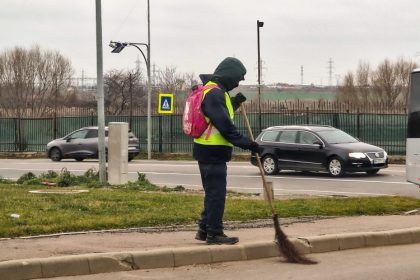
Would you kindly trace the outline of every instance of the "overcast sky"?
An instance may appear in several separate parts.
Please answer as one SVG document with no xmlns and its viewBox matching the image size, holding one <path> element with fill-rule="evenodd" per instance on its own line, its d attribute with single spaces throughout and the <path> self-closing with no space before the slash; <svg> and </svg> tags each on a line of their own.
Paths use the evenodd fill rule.
<svg viewBox="0 0 420 280">
<path fill-rule="evenodd" d="M 348 71 L 356 69 L 359 61 L 369 62 L 374 66 L 386 58 L 394 60 L 400 57 L 420 62 L 420 16 L 420 1 L 415 0 L 209 0 L 150 0 L 151 18 L 151 59 L 157 70 L 174 65 L 180 73 L 211 73 L 224 57 L 233 56 L 241 60 L 247 68 L 246 83 L 257 83 L 257 20 L 264 21 L 264 27 L 260 29 L 261 55 L 263 62 L 263 79 L 265 83 L 284 82 L 297 84 L 301 83 L 301 65 L 304 71 L 303 78 L 304 84 L 329 84 L 328 61 L 332 59 L 333 85 Z M 2 0 L 0 15 L 0 52 L 18 46 L 29 48 L 37 43 L 42 49 L 57 50 L 72 61 L 76 76 L 81 76 L 84 69 L 85 76 L 96 77 L 95 0 Z M 131 47 L 118 54 L 110 54 L 109 40 L 137 42 L 147 42 L 147 0 L 102 0 L 103 41 L 104 45 L 104 70 L 134 68 L 138 58 L 142 61 L 141 65 L 145 73 L 145 63 L 137 50 Z"/>
</svg>

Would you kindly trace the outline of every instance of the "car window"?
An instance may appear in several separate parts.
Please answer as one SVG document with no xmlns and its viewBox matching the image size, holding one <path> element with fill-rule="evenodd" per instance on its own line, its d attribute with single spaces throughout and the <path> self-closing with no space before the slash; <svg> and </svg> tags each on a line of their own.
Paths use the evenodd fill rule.
<svg viewBox="0 0 420 280">
<path fill-rule="evenodd" d="M 279 134 L 279 131 L 266 131 L 262 137 L 262 139 L 260 140 L 267 142 L 276 142 Z"/>
<path fill-rule="evenodd" d="M 287 131 L 282 131 L 282 133 L 280 135 L 279 142 L 284 143 L 296 143 L 296 141 L 297 131 L 295 131 L 289 130 L 291 131 L 285 130 Z"/>
<path fill-rule="evenodd" d="M 83 139 L 85 138 L 87 133 L 88 133 L 88 130 L 86 129 L 81 130 L 77 131 L 72 134 L 71 134 L 69 138 L 74 139 Z"/>
<path fill-rule="evenodd" d="M 331 144 L 353 143 L 358 142 L 360 142 L 359 141 L 350 135 L 338 129 L 330 129 L 332 130 L 317 131 L 318 135 L 319 135 L 327 142 Z"/>
<path fill-rule="evenodd" d="M 315 143 L 320 141 L 314 134 L 306 131 L 302 131 L 299 133 L 298 142 L 298 143 L 303 144 L 311 144 L 311 145 Z"/>
<path fill-rule="evenodd" d="M 90 129 L 87 134 L 86 137 L 87 138 L 97 138 L 98 136 L 98 130 L 94 129 Z"/>
</svg>

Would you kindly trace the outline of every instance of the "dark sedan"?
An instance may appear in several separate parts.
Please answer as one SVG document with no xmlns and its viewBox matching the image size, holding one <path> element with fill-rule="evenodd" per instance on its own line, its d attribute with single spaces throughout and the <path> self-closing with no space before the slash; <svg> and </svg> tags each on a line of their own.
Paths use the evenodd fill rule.
<svg viewBox="0 0 420 280">
<path fill-rule="evenodd" d="M 268 128 L 262 131 L 255 141 L 259 143 L 261 150 L 261 154 L 263 168 L 266 174 L 271 175 L 276 174 L 281 170 L 316 171 L 327 172 L 332 176 L 337 177 L 342 176 L 346 173 L 361 172 L 365 172 L 369 174 L 376 174 L 379 170 L 388 166 L 388 159 L 386 151 L 378 147 L 362 142 L 348 134 L 340 130 L 330 126 L 309 126 L 277 126 Z M 256 156 L 252 154 L 251 163 L 255 165 L 257 164 Z"/>
</svg>

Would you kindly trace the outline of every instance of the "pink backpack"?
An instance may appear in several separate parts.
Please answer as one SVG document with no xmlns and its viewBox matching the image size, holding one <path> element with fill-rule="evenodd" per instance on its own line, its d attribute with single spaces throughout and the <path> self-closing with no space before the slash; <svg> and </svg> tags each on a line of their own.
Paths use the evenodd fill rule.
<svg viewBox="0 0 420 280">
<path fill-rule="evenodd" d="M 219 88 L 218 86 L 213 84 L 211 85 L 204 86 L 200 84 L 194 87 L 193 87 L 192 91 L 188 97 L 184 108 L 182 124 L 184 133 L 188 136 L 194 138 L 199 138 L 207 128 L 209 124 L 206 120 L 205 117 L 201 111 L 201 105 L 203 97 L 204 91 L 208 89 Z"/>
</svg>

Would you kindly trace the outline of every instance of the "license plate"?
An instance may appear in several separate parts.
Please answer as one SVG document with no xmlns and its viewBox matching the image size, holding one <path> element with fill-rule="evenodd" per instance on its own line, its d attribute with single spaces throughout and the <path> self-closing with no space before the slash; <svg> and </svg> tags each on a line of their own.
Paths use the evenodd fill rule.
<svg viewBox="0 0 420 280">
<path fill-rule="evenodd" d="M 374 159 L 373 162 L 375 164 L 381 164 L 385 163 L 385 159 Z"/>
</svg>

